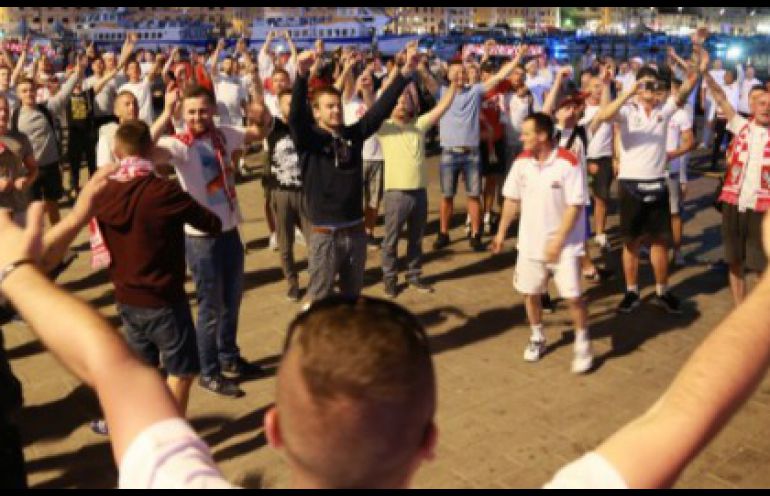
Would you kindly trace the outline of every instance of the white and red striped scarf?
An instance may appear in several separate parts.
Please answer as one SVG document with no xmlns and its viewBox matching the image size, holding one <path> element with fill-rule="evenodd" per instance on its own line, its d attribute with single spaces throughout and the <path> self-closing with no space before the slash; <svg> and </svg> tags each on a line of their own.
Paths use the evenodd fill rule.
<svg viewBox="0 0 770 496">
<path fill-rule="evenodd" d="M 738 205 L 741 190 L 746 172 L 749 159 L 749 144 L 752 119 L 736 134 L 729 148 L 728 159 L 728 168 L 721 194 L 718 200 L 734 205 Z M 770 138 L 763 149 L 763 154 L 761 164 L 760 187 L 756 195 L 756 201 L 753 210 L 759 212 L 764 212 L 770 209 Z"/>
<path fill-rule="evenodd" d="M 210 136 L 212 145 L 216 155 L 217 160 L 219 164 L 223 187 L 228 204 L 231 210 L 235 210 L 235 201 L 237 197 L 236 191 L 229 181 L 233 174 L 227 167 L 227 154 L 225 146 L 225 139 L 222 133 L 218 129 L 214 128 L 204 133 L 196 135 L 188 129 L 173 136 L 189 148 L 197 140 Z"/>
<path fill-rule="evenodd" d="M 92 218 L 89 223 L 90 242 L 91 250 L 91 268 L 95 270 L 108 267 L 111 263 L 111 255 L 104 239 L 96 218 Z M 154 172 L 154 167 L 151 161 L 137 157 L 128 157 L 120 160 L 120 166 L 114 174 L 108 178 L 118 182 L 127 182 L 135 178 L 148 176 Z"/>
</svg>

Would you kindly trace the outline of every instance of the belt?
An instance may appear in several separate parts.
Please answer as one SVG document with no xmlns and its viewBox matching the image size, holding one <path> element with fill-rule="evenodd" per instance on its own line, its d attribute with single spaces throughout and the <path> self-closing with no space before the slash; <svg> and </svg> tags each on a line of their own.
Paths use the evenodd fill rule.
<svg viewBox="0 0 770 496">
<path fill-rule="evenodd" d="M 312 226 L 311 231 L 322 234 L 332 235 L 338 232 L 360 232 L 364 230 L 364 225 L 362 221 L 361 223 L 351 226 L 339 228 L 332 228 L 317 226 Z"/>
<path fill-rule="evenodd" d="M 473 152 L 476 148 L 474 147 L 451 147 L 446 149 L 451 153 L 462 154 L 468 154 Z"/>
</svg>

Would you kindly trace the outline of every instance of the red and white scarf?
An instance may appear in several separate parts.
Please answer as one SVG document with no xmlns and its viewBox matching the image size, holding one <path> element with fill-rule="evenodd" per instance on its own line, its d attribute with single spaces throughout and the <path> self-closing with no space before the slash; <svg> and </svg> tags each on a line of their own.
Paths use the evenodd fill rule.
<svg viewBox="0 0 770 496">
<path fill-rule="evenodd" d="M 154 167 L 151 161 L 137 157 L 128 157 L 120 160 L 120 166 L 114 174 L 108 178 L 118 182 L 127 182 L 136 178 L 148 176 L 154 172 Z M 90 242 L 91 250 L 91 267 L 95 270 L 108 267 L 111 263 L 111 255 L 105 241 L 96 218 L 92 218 L 89 223 Z"/>
<path fill-rule="evenodd" d="M 231 211 L 236 210 L 235 203 L 237 197 L 235 187 L 230 184 L 230 180 L 233 176 L 233 172 L 227 167 L 227 155 L 224 136 L 218 129 L 214 128 L 204 133 L 197 135 L 194 134 L 188 129 L 181 133 L 176 134 L 174 137 L 180 141 L 188 147 L 191 147 L 196 140 L 210 136 L 211 142 L 219 165 L 223 188 Z"/>
<path fill-rule="evenodd" d="M 718 200 L 734 205 L 738 205 L 741 190 L 746 172 L 749 159 L 749 148 L 751 119 L 736 135 L 729 148 L 728 159 L 728 168 L 721 194 Z M 764 146 L 761 162 L 760 187 L 756 194 L 756 200 L 752 210 L 759 212 L 764 212 L 770 209 L 770 138 Z"/>
</svg>

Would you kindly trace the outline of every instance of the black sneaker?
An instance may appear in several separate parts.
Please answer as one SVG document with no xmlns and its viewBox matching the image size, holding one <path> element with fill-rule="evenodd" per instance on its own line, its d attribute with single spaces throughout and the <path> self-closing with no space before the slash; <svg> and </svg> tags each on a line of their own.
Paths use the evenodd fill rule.
<svg viewBox="0 0 770 496">
<path fill-rule="evenodd" d="M 470 246 L 474 252 L 482 252 L 487 251 L 482 241 L 482 237 L 481 233 L 478 233 L 472 237 L 469 242 Z"/>
<path fill-rule="evenodd" d="M 429 294 L 434 292 L 434 288 L 430 285 L 424 282 L 420 278 L 415 278 L 407 281 L 409 286 L 415 289 L 420 293 Z"/>
<path fill-rule="evenodd" d="M 638 294 L 634 292 L 626 292 L 625 296 L 619 305 L 616 311 L 627 314 L 630 313 L 640 305 L 640 299 Z"/>
<path fill-rule="evenodd" d="M 234 381 L 223 376 L 219 375 L 210 377 L 202 376 L 199 379 L 199 385 L 203 388 L 220 395 L 237 398 L 241 397 L 245 394 Z"/>
<path fill-rule="evenodd" d="M 300 300 L 300 291 L 298 286 L 296 285 L 291 285 L 287 293 L 287 299 L 294 302 L 299 302 Z"/>
<path fill-rule="evenodd" d="M 652 303 L 662 308 L 670 314 L 674 314 L 678 315 L 682 313 L 680 306 L 680 301 L 671 292 L 667 292 L 662 296 L 655 294 L 652 299 Z"/>
<path fill-rule="evenodd" d="M 433 250 L 438 250 L 442 249 L 446 247 L 450 244 L 450 239 L 448 235 L 449 234 L 439 233 L 437 236 L 436 240 L 433 245 Z"/>
<path fill-rule="evenodd" d="M 384 293 L 387 298 L 394 299 L 397 297 L 398 293 L 397 284 L 396 280 L 384 280 Z"/>
<path fill-rule="evenodd" d="M 228 362 L 221 362 L 221 368 L 222 372 L 234 375 L 238 377 L 252 377 L 264 375 L 264 371 L 261 366 L 249 363 L 240 356 L 236 360 Z"/>
<path fill-rule="evenodd" d="M 542 310 L 546 313 L 551 314 L 555 313 L 556 309 L 556 305 L 550 297 L 550 295 L 546 292 L 541 295 L 541 306 Z"/>
</svg>

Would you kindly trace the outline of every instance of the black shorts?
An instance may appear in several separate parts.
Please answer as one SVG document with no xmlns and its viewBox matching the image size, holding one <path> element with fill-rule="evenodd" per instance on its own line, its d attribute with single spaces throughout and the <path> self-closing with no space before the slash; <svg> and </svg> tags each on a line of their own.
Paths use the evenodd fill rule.
<svg viewBox="0 0 770 496">
<path fill-rule="evenodd" d="M 625 241 L 630 242 L 646 236 L 657 239 L 671 240 L 671 219 L 668 188 L 665 179 L 653 181 L 637 181 L 619 180 L 620 229 Z"/>
<path fill-rule="evenodd" d="M 118 311 L 124 326 L 124 334 L 129 345 L 147 365 L 158 367 L 162 363 L 169 375 L 179 377 L 196 375 L 200 370 L 195 327 L 188 302 L 184 300 L 174 305 L 160 308 L 145 308 L 118 303 Z"/>
<path fill-rule="evenodd" d="M 737 206 L 722 202 L 722 225 L 721 229 L 727 264 L 740 263 L 748 270 L 759 273 L 763 272 L 767 265 L 767 261 L 762 242 L 762 224 L 764 214 L 750 210 L 739 212 Z"/>
<path fill-rule="evenodd" d="M 597 197 L 607 202 L 610 198 L 610 191 L 614 175 L 613 168 L 613 162 L 612 157 L 602 157 L 594 159 L 587 160 L 592 192 Z M 591 174 L 591 164 L 596 164 L 598 168 L 596 174 Z"/>
<path fill-rule="evenodd" d="M 38 176 L 31 187 L 33 200 L 56 201 L 60 200 L 64 194 L 62 174 L 58 162 L 39 167 Z"/>
<path fill-rule="evenodd" d="M 503 175 L 505 172 L 505 166 L 506 148 L 504 140 L 499 140 L 493 144 L 496 157 L 496 160 L 490 162 L 490 157 L 488 145 L 486 142 L 481 142 L 479 148 L 481 172 L 482 176 L 497 175 Z"/>
</svg>

